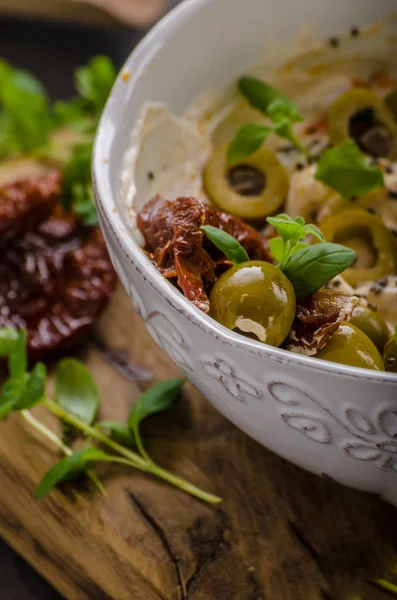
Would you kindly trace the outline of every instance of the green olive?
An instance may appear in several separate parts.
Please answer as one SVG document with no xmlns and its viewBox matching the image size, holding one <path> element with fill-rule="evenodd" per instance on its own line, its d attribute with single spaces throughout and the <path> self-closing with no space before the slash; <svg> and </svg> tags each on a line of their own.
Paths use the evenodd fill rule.
<svg viewBox="0 0 397 600">
<path fill-rule="evenodd" d="M 383 354 L 383 358 L 386 371 L 397 373 L 397 346 L 395 337 L 393 336 L 387 343 L 384 348 Z"/>
<path fill-rule="evenodd" d="M 380 218 L 361 209 L 353 209 L 338 213 L 326 219 L 321 223 L 320 227 L 327 241 L 342 244 L 351 248 L 357 252 L 357 258 L 352 267 L 343 272 L 343 276 L 349 284 L 355 287 L 362 282 L 375 280 L 383 278 L 397 271 L 397 246 L 393 235 Z"/>
<path fill-rule="evenodd" d="M 270 263 L 259 261 L 250 261 L 233 267 L 221 275 L 214 285 L 210 295 L 211 309 L 211 316 L 220 323 L 231 330 L 236 329 L 248 334 L 252 334 L 261 341 L 273 346 L 280 346 L 289 333 L 294 319 L 296 307 L 296 301 L 293 287 L 282 271 Z"/>
<path fill-rule="evenodd" d="M 227 164 L 227 145 L 216 149 L 211 157 L 204 173 L 204 184 L 211 199 L 221 210 L 246 220 L 260 220 L 278 210 L 285 200 L 288 193 L 289 183 L 287 172 L 273 152 L 267 148 L 263 147 L 253 154 L 233 165 Z"/>
<path fill-rule="evenodd" d="M 379 157 L 387 157 L 393 160 L 397 159 L 397 122 L 393 114 L 386 105 L 384 101 L 371 90 L 366 88 L 354 88 L 338 98 L 330 108 L 328 112 L 328 133 L 333 144 L 338 144 L 350 137 L 354 139 L 362 150 L 368 154 Z"/>
<path fill-rule="evenodd" d="M 384 366 L 381 355 L 369 337 L 359 329 L 350 323 L 343 322 L 331 337 L 324 348 L 317 353 L 317 358 L 341 364 L 370 369 L 375 370 L 384 370 Z"/>
<path fill-rule="evenodd" d="M 354 310 L 353 314 L 349 322 L 367 335 L 375 345 L 381 353 L 389 337 L 389 330 L 385 321 L 380 314 L 368 306 L 362 305 L 359 304 Z"/>
</svg>

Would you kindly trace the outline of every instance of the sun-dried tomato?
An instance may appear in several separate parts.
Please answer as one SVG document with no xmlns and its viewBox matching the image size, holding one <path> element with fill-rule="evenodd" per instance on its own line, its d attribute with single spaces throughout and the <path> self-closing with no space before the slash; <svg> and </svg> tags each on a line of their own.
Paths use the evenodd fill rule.
<svg viewBox="0 0 397 600">
<path fill-rule="evenodd" d="M 16 181 L 16 182 L 0 187 L 0 243 L 2 247 L 10 240 L 26 231 L 31 230 L 51 213 L 61 193 L 61 175 L 59 171 L 53 170 L 40 175 Z"/>
<path fill-rule="evenodd" d="M 258 232 L 238 218 L 219 211 L 212 207 L 206 205 L 194 198 L 182 197 L 172 202 L 157 196 L 144 206 L 137 219 L 138 226 L 145 239 L 146 247 L 150 257 L 156 264 L 162 274 L 168 278 L 176 278 L 185 296 L 203 311 L 208 313 L 209 307 L 208 291 L 215 280 L 218 267 L 226 268 L 232 265 L 219 250 L 208 239 L 199 227 L 207 224 L 222 229 L 237 239 L 246 250 L 252 260 L 270 260 L 266 241 Z"/>
<path fill-rule="evenodd" d="M 36 358 L 56 350 L 68 347 L 92 324 L 102 311 L 115 285 L 116 279 L 100 230 L 81 226 L 74 216 L 65 216 L 58 207 L 52 215 L 37 226 L 33 231 L 29 231 L 17 238 L 10 241 L 0 257 L 0 327 L 11 326 L 27 328 L 29 356 Z"/>
<path fill-rule="evenodd" d="M 316 354 L 320 349 L 324 347 L 331 336 L 338 328 L 342 321 L 349 321 L 358 302 L 358 298 L 326 289 L 321 289 L 311 296 L 297 301 L 296 314 L 290 334 L 284 344 L 287 349 L 294 352 L 310 356 Z"/>
</svg>

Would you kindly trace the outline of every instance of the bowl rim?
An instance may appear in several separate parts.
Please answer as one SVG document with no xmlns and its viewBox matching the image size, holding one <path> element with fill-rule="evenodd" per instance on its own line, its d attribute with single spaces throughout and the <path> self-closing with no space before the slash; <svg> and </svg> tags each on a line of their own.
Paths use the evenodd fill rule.
<svg viewBox="0 0 397 600">
<path fill-rule="evenodd" d="M 128 71 L 128 86 L 132 89 L 141 76 L 151 57 L 153 47 L 162 39 L 167 38 L 200 8 L 217 0 L 185 0 L 160 20 L 141 40 L 130 53 L 120 71 L 102 114 L 97 130 L 92 155 L 92 180 L 97 207 L 101 216 L 117 245 L 127 260 L 161 298 L 181 316 L 210 336 L 216 339 L 227 347 L 234 347 L 241 351 L 260 358 L 269 359 L 280 364 L 306 368 L 312 371 L 385 384 L 397 384 L 397 374 L 344 365 L 314 358 L 271 346 L 245 337 L 222 326 L 187 300 L 180 291 L 162 276 L 134 239 L 118 208 L 112 188 L 111 175 L 108 158 L 113 143 L 117 138 L 117 131 L 122 124 L 118 117 L 123 112 L 115 108 L 125 101 L 126 80 L 121 76 Z"/>
</svg>

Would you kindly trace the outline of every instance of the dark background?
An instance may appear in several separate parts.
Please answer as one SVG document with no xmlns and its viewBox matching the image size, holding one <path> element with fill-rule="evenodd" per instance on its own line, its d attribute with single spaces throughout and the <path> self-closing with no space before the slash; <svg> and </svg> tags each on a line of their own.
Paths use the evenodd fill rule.
<svg viewBox="0 0 397 600">
<path fill-rule="evenodd" d="M 103 28 L 71 25 L 33 20 L 12 19 L 0 17 L 0 57 L 9 61 L 14 65 L 33 72 L 44 83 L 52 98 L 67 98 L 73 95 L 73 67 L 84 64 L 88 59 L 97 54 L 105 54 L 112 57 L 117 67 L 120 67 L 133 47 L 146 32 L 121 27 Z M 61 596 L 57 593 L 17 555 L 0 540 L 0 600 L 61 600 Z M 170 0 L 169 5 L 176 4 L 178 0 Z"/>
</svg>

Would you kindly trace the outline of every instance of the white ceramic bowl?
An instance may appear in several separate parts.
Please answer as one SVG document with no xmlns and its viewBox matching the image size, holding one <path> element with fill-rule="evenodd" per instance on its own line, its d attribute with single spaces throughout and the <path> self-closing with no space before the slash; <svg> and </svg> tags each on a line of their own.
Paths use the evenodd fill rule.
<svg viewBox="0 0 397 600">
<path fill-rule="evenodd" d="M 113 263 L 134 305 L 153 337 L 194 385 L 198 387 L 220 412 L 257 441 L 295 463 L 316 473 L 324 473 L 344 484 L 379 494 L 397 505 L 397 375 L 357 369 L 304 357 L 249 340 L 218 325 L 187 301 L 182 294 L 161 276 L 133 240 L 126 225 L 125 212 L 119 198 L 120 169 L 134 121 L 145 101 L 163 101 L 178 115 L 204 90 L 221 85 L 247 70 L 262 55 L 267 43 L 292 38 L 303 21 L 311 21 L 320 35 L 326 36 L 344 32 L 352 25 L 367 24 L 391 14 L 396 7 L 394 0 L 237 0 L 188 0 L 163 19 L 129 56 L 122 73 L 129 72 L 129 79 L 119 76 L 101 120 L 94 151 L 93 173 L 100 219 Z"/>
</svg>

